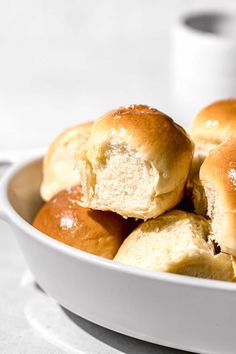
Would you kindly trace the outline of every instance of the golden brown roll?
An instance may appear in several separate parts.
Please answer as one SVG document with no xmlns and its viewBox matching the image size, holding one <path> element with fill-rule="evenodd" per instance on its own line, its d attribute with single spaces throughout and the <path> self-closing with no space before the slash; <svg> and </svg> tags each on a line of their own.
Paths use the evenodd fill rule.
<svg viewBox="0 0 236 354">
<path fill-rule="evenodd" d="M 140 224 L 124 241 L 114 259 L 115 261 L 130 265 L 155 271 L 168 272 L 204 278 L 233 281 L 235 280 L 234 266 L 231 256 L 221 253 L 215 254 L 215 247 L 211 240 L 208 239 L 210 229 L 207 220 L 200 216 L 190 213 L 178 210 L 174 210 L 163 215 Z"/>
<path fill-rule="evenodd" d="M 205 211 L 211 220 L 212 226 L 212 236 L 220 246 L 221 250 L 234 256 L 236 256 L 236 138 L 232 138 L 211 151 L 207 158 L 205 160 L 200 169 L 199 181 L 195 183 L 193 192 L 195 209 L 199 213 L 203 214 Z"/>
<path fill-rule="evenodd" d="M 64 190 L 55 195 L 49 202 L 45 203 L 38 213 L 33 223 L 34 227 L 51 237 L 71 246 L 96 255 L 112 259 L 115 255 L 127 234 L 127 230 L 130 226 L 125 219 L 116 214 L 109 212 L 95 211 L 78 206 L 78 201 L 81 196 L 81 186 L 75 186 L 69 189 Z"/>
<path fill-rule="evenodd" d="M 80 171 L 83 196 L 81 204 L 83 206 L 101 210 L 111 210 L 125 217 L 133 217 L 143 219 L 151 218 L 161 214 L 177 205 L 181 199 L 188 175 L 193 152 L 193 144 L 185 131 L 166 115 L 153 108 L 142 105 L 134 105 L 127 107 L 123 107 L 109 112 L 94 123 L 88 143 L 86 152 L 78 160 L 78 166 Z"/>
<path fill-rule="evenodd" d="M 80 175 L 75 165 L 75 159 L 78 154 L 83 152 L 86 148 L 86 144 L 90 134 L 92 125 L 94 123 L 90 122 L 89 123 L 77 125 L 65 131 L 52 143 L 44 159 L 43 168 L 43 179 L 41 187 L 41 196 L 46 202 L 58 192 L 66 188 L 76 185 L 80 183 Z"/>
<path fill-rule="evenodd" d="M 200 111 L 194 120 L 192 125 L 191 132 L 191 136 L 195 144 L 195 150 L 191 174 L 194 175 L 198 172 L 201 165 L 204 160 L 208 155 L 210 151 L 223 142 L 227 141 L 230 138 L 236 136 L 236 97 L 231 99 L 219 100 L 209 105 Z"/>
</svg>

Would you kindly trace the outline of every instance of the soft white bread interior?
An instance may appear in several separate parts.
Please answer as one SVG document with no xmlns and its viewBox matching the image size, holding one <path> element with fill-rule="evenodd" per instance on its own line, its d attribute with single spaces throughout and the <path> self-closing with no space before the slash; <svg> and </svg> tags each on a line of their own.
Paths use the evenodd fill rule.
<svg viewBox="0 0 236 354">
<path fill-rule="evenodd" d="M 174 207 L 181 200 L 188 175 L 193 152 L 193 144 L 185 131 L 166 115 L 153 108 L 142 105 L 134 105 L 127 107 L 122 107 L 107 113 L 94 123 L 84 156 L 78 159 L 78 165 L 81 175 L 83 197 L 81 205 L 89 208 L 103 210 L 111 210 L 125 217 L 133 217 L 143 219 L 155 217 Z"/>
<path fill-rule="evenodd" d="M 207 216 L 207 211 L 208 203 L 204 189 L 199 177 L 199 173 L 198 175 L 195 175 L 192 181 L 192 198 L 194 209 L 194 210 L 196 213 L 205 217 Z"/>
<path fill-rule="evenodd" d="M 78 171 L 75 167 L 76 156 L 81 153 L 86 149 L 86 145 L 90 134 L 93 122 L 89 122 L 89 123 L 78 125 L 71 128 L 62 133 L 51 145 L 47 153 L 44 158 L 43 167 L 43 178 L 41 186 L 41 196 L 46 201 L 50 200 L 56 193 L 66 188 L 74 186 L 80 183 L 80 175 Z"/>
<path fill-rule="evenodd" d="M 211 151 L 200 168 L 199 180 L 194 183 L 193 193 L 195 210 L 199 213 L 204 214 L 205 210 L 212 223 L 212 238 L 214 238 L 220 246 L 221 250 L 234 256 L 236 256 L 236 138 L 232 138 Z"/>
<path fill-rule="evenodd" d="M 215 249 L 211 240 L 208 240 L 209 226 L 207 220 L 200 216 L 190 213 L 178 210 L 174 210 L 154 219 L 149 220 L 139 225 L 125 240 L 121 246 L 114 260 L 122 263 L 147 269 L 157 271 L 174 273 L 205 278 L 232 281 L 234 280 L 234 270 L 231 256 L 221 253 L 215 254 Z"/>
<path fill-rule="evenodd" d="M 195 146 L 195 150 L 191 168 L 190 178 L 190 182 L 199 172 L 200 167 L 204 160 L 208 155 L 211 150 L 212 150 L 220 144 L 228 140 L 228 139 L 236 136 L 236 98 L 232 98 L 230 99 L 220 100 L 213 103 L 209 105 L 200 111 L 195 118 L 192 125 L 190 135 L 194 142 Z"/>
</svg>

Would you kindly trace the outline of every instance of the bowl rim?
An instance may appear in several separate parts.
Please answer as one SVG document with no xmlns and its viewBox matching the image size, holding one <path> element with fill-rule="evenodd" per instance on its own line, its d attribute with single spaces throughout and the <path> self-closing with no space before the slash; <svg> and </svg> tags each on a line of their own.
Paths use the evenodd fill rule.
<svg viewBox="0 0 236 354">
<path fill-rule="evenodd" d="M 44 160 L 42 154 L 25 159 L 21 162 L 17 163 L 12 166 L 5 172 L 0 181 L 0 216 L 9 223 L 18 227 L 22 232 L 26 233 L 31 237 L 49 247 L 68 256 L 85 261 L 93 265 L 96 265 L 100 267 L 109 269 L 111 271 L 116 271 L 128 274 L 137 277 L 144 277 L 153 280 L 158 280 L 166 283 L 182 285 L 193 287 L 199 287 L 203 288 L 236 292 L 236 284 L 232 282 L 199 278 L 171 273 L 157 272 L 152 271 L 129 265 L 122 264 L 118 262 L 94 255 L 84 251 L 74 248 L 48 236 L 35 228 L 18 214 L 11 204 L 8 197 L 8 187 L 11 180 L 20 170 L 33 163 Z"/>
</svg>

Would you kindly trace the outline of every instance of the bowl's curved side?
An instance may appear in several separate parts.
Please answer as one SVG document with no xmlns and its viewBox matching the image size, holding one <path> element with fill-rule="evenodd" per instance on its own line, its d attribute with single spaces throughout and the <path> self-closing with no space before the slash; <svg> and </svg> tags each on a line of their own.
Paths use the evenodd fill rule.
<svg viewBox="0 0 236 354">
<path fill-rule="evenodd" d="M 22 217 L 30 219 L 32 212 L 35 208 L 34 202 L 38 200 L 37 186 L 39 182 L 39 178 L 32 178 L 35 173 L 33 166 L 38 166 L 36 161 L 24 163 L 15 167 L 6 175 L 0 188 L 0 203 L 5 214 L 15 230 L 15 234 L 28 264 L 36 280 L 43 289 L 58 302 L 71 311 L 95 323 L 124 334 L 151 342 L 186 350 L 204 353 L 234 353 L 236 341 L 233 322 L 236 315 L 236 289 L 235 284 L 206 280 L 168 274 L 154 273 L 129 267 L 76 250 L 42 234 L 26 222 Z M 31 181 L 31 188 L 25 188 L 23 172 L 27 175 L 25 181 Z M 23 199 L 23 205 L 19 201 L 14 204 L 14 199 L 18 196 Z M 32 198 L 33 193 L 37 199 Z M 15 208 L 20 208 L 17 213 Z"/>
<path fill-rule="evenodd" d="M 59 303 L 71 311 L 89 320 L 105 327 L 127 335 L 151 342 L 186 350 L 204 353 L 234 353 L 236 341 L 235 337 L 234 320 L 236 313 L 236 299 L 235 292 L 218 290 L 211 288 L 192 286 L 165 281 L 121 271 L 117 268 L 110 267 L 98 262 L 89 262 L 83 257 L 73 257 L 68 253 L 61 252 L 56 248 L 49 247 L 22 230 L 15 228 L 16 235 L 28 264 L 40 286 Z"/>
</svg>

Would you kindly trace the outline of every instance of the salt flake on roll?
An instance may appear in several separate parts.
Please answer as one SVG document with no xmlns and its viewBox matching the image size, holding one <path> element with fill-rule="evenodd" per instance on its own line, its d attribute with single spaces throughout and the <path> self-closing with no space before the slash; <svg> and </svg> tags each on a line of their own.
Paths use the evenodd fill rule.
<svg viewBox="0 0 236 354">
<path fill-rule="evenodd" d="M 155 217 L 174 207 L 181 200 L 188 175 L 193 153 L 193 144 L 183 128 L 175 124 L 173 120 L 162 112 L 144 105 L 133 105 L 108 112 L 94 123 L 87 145 L 87 151 L 77 160 L 81 177 L 83 197 L 80 205 L 94 209 L 113 211 L 125 217 L 133 217 L 143 219 L 147 219 Z"/>
</svg>

